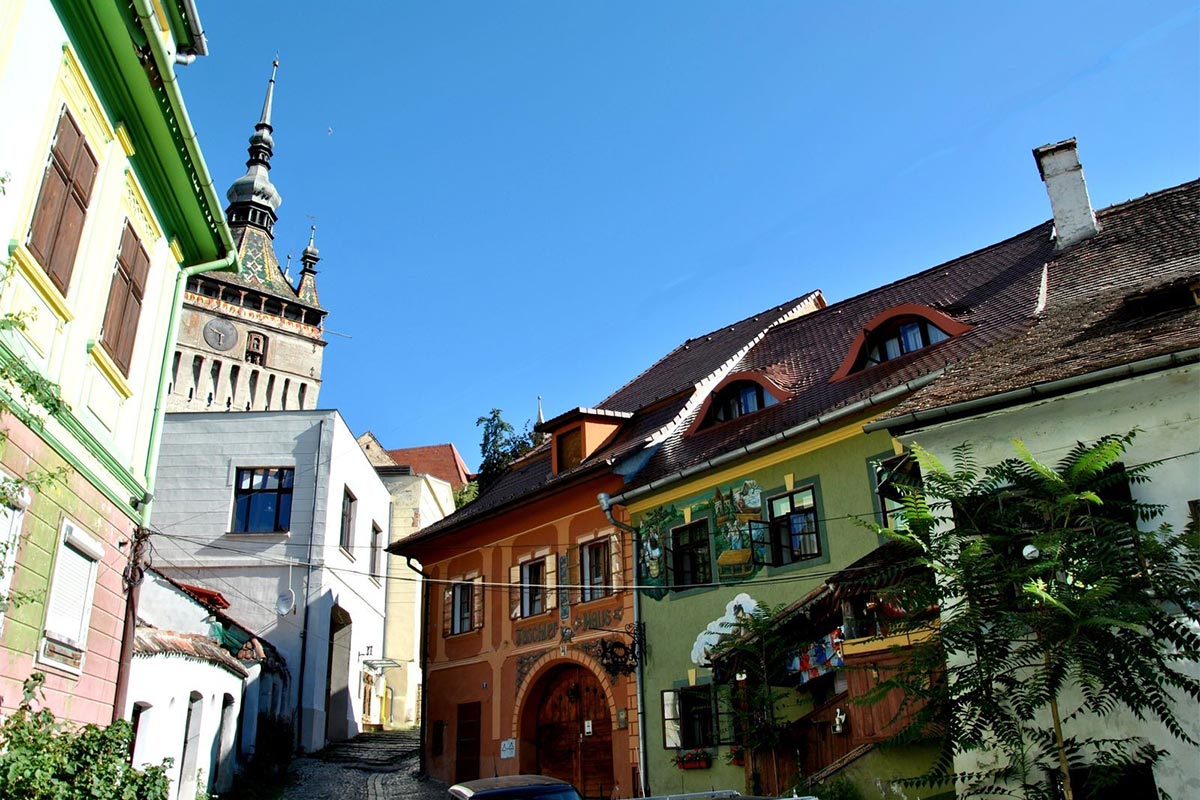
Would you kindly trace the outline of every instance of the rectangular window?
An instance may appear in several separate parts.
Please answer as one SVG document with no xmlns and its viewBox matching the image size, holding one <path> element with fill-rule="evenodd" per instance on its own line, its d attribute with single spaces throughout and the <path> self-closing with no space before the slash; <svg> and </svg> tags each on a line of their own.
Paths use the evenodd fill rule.
<svg viewBox="0 0 1200 800">
<path fill-rule="evenodd" d="M 0 502 L 0 631 L 3 630 L 4 619 L 8 608 L 8 597 L 11 586 L 24 518 L 24 509 L 11 507 L 6 503 Z M 27 489 L 19 488 L 8 476 L 0 475 L 0 479 L 4 484 L 4 488 L 13 494 L 12 501 L 17 503 L 17 496 L 24 494 L 26 501 L 29 497 Z"/>
<path fill-rule="evenodd" d="M 716 728 L 717 716 L 715 709 L 713 685 L 700 685 L 662 691 L 664 749 L 689 749 L 715 746 L 718 741 Z"/>
<path fill-rule="evenodd" d="M 560 473 L 579 465 L 582 460 L 582 428 L 577 428 L 555 435 L 555 441 L 557 464 L 557 471 Z"/>
<path fill-rule="evenodd" d="M 545 584 L 546 574 L 546 564 L 540 560 L 534 560 L 521 565 L 521 578 L 522 590 L 521 609 L 523 617 L 530 617 L 542 613 L 545 609 L 546 588 Z"/>
<path fill-rule="evenodd" d="M 511 567 L 509 574 L 510 596 L 510 618 L 514 620 L 534 616 L 557 607 L 557 563 L 555 554 L 548 554 L 525 560 Z"/>
<path fill-rule="evenodd" d="M 353 552 L 353 543 L 356 509 L 356 498 L 347 487 L 344 491 L 342 507 L 339 543 L 342 549 L 352 556 Z"/>
<path fill-rule="evenodd" d="M 98 565 L 104 554 L 104 547 L 100 542 L 68 520 L 63 520 L 46 609 L 42 658 L 74 670 L 82 669 L 83 656 L 85 652 Z"/>
<path fill-rule="evenodd" d="M 466 579 L 456 579 L 445 586 L 443 594 L 443 637 L 466 633 L 482 628 L 484 607 L 483 580 L 482 576 L 474 576 Z"/>
<path fill-rule="evenodd" d="M 770 521 L 770 549 L 771 565 L 781 565 L 819 557 L 821 553 L 814 488 L 810 486 L 785 495 L 773 498 L 769 501 Z"/>
<path fill-rule="evenodd" d="M 876 483 L 875 490 L 879 498 L 881 525 L 899 531 L 907 530 L 904 514 L 904 490 L 909 487 L 919 487 L 921 483 L 919 463 L 908 452 L 872 463 Z"/>
<path fill-rule="evenodd" d="M 612 568 L 612 557 L 609 538 L 605 538 L 580 545 L 580 575 L 582 584 L 581 601 L 586 602 L 608 596 L 613 593 Z"/>
<path fill-rule="evenodd" d="M 234 517 L 232 527 L 233 533 L 262 533 L 285 532 L 290 530 L 290 515 L 292 504 L 294 469 L 289 467 L 273 467 L 269 468 L 239 468 L 236 472 Z"/>
<path fill-rule="evenodd" d="M 672 546 L 673 573 L 672 586 L 682 589 L 710 584 L 712 579 L 711 550 L 707 519 L 671 530 Z"/>
<path fill-rule="evenodd" d="M 65 107 L 60 114 L 46 169 L 35 207 L 28 237 L 28 248 L 63 295 L 67 294 L 91 194 L 98 168 L 98 161 L 85 141 L 82 131 Z"/>
<path fill-rule="evenodd" d="M 127 377 L 129 372 L 139 319 L 144 300 L 145 289 L 149 268 L 149 258 L 130 222 L 126 220 L 114 269 L 100 340 L 108 353 Z M 219 362 L 214 362 L 214 392 L 218 366 Z"/>
<path fill-rule="evenodd" d="M 371 548 L 370 559 L 370 575 L 377 580 L 382 578 L 381 568 L 382 550 L 382 530 L 378 524 L 373 521 L 372 526 Z"/>
</svg>

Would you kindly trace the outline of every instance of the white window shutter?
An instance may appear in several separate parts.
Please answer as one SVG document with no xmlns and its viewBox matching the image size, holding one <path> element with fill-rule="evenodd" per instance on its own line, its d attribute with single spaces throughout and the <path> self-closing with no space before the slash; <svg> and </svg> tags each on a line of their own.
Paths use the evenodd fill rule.
<svg viewBox="0 0 1200 800">
<path fill-rule="evenodd" d="M 621 590 L 624 585 L 624 580 L 622 550 L 622 541 L 619 534 L 615 533 L 609 536 L 610 574 L 610 580 L 613 592 Z"/>
<path fill-rule="evenodd" d="M 557 559 L 555 554 L 552 553 L 545 558 L 545 583 L 546 597 L 545 606 L 546 610 L 554 609 L 557 605 L 557 590 L 558 582 Z"/>
<path fill-rule="evenodd" d="M 45 630 L 48 637 L 81 649 L 85 643 L 90 614 L 95 562 L 82 552 L 64 541 L 60 547 L 54 570 L 46 616 Z"/>
</svg>

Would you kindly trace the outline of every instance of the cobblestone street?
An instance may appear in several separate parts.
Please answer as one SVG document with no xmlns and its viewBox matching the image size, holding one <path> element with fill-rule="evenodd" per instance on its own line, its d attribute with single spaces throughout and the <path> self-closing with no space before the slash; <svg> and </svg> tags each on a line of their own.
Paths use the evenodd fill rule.
<svg viewBox="0 0 1200 800">
<path fill-rule="evenodd" d="M 418 765 L 415 739 L 402 733 L 374 733 L 364 734 L 349 742 L 331 746 L 320 753 L 295 759 L 291 767 L 289 785 L 282 796 L 282 800 L 389 800 L 401 798 L 415 800 L 445 800 L 447 786 L 437 781 L 414 778 Z"/>
</svg>

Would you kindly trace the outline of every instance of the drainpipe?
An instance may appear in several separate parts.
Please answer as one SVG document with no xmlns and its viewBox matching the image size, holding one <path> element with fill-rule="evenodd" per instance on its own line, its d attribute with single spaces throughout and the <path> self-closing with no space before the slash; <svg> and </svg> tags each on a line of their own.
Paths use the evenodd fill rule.
<svg viewBox="0 0 1200 800">
<path fill-rule="evenodd" d="M 649 796 L 649 785 L 647 769 L 648 750 L 644 716 L 644 684 L 643 669 L 645 654 L 645 639 L 641 624 L 641 596 L 637 584 L 637 555 L 640 551 L 640 529 L 616 520 L 612 512 L 612 504 L 608 493 L 599 493 L 597 497 L 600 506 L 610 524 L 631 534 L 633 547 L 632 562 L 634 566 L 633 607 L 634 627 L 639 637 L 639 653 L 638 666 L 635 673 L 637 713 L 639 740 L 639 763 L 640 796 Z"/>
<path fill-rule="evenodd" d="M 418 750 L 419 761 L 418 768 L 418 774 L 423 776 L 427 774 L 427 768 L 425 744 L 427 740 L 427 718 L 428 696 L 426 682 L 427 676 L 426 672 L 428 653 L 429 618 L 428 614 L 429 604 L 430 580 L 431 576 L 419 566 L 415 566 L 411 556 L 405 556 L 407 567 L 422 577 L 422 615 L 420 653 L 421 684 L 419 718 L 420 743 Z"/>
<path fill-rule="evenodd" d="M 317 446 L 315 456 L 313 487 L 313 502 L 306 562 L 304 600 L 304 609 L 301 634 L 301 649 L 298 682 L 296 715 L 298 721 L 295 745 L 303 741 L 303 705 L 304 683 L 306 668 L 310 610 L 310 592 L 313 563 L 313 547 L 316 533 L 317 511 L 319 492 L 319 479 L 322 447 L 324 440 L 324 432 L 326 419 L 322 418 L 319 422 Z"/>
<path fill-rule="evenodd" d="M 140 572 L 140 537 L 149 526 L 156 479 L 156 467 L 160 449 L 166 394 L 174 343 L 177 336 L 183 296 L 188 278 L 201 272 L 236 268 L 237 255 L 228 226 L 222 221 L 216 228 L 225 255 L 219 259 L 181 268 L 176 277 L 167 334 L 152 417 L 146 464 L 146 490 L 144 496 L 134 503 L 135 513 L 141 511 L 139 530 L 135 535 L 131 563 L 134 574 Z M 174 74 L 174 62 L 157 32 L 147 0 L 133 0 L 141 24 L 146 34 L 163 78 L 171 106 L 175 112 L 185 147 L 195 167 L 205 201 L 214 209 L 221 209 L 212 179 L 200 149 Z M 128 587 L 122 637 L 114 695 L 113 720 L 124 717 L 123 708 L 128 695 L 129 675 L 135 640 L 140 574 L 137 582 Z"/>
</svg>

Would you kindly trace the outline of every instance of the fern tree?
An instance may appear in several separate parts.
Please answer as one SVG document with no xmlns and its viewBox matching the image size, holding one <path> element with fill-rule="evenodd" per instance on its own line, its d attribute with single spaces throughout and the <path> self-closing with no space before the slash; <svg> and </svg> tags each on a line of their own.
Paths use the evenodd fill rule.
<svg viewBox="0 0 1200 800">
<path fill-rule="evenodd" d="M 1005 796 L 1027 798 L 1082 798 L 1134 768 L 1155 763 L 1166 754 L 1146 740 L 1119 735 L 1103 721 L 1121 711 L 1162 726 L 1181 741 L 1191 742 L 1179 714 L 1194 714 L 1200 683 L 1180 668 L 1199 659 L 1200 575 L 1195 520 L 1183 532 L 1153 522 L 1164 509 L 1121 498 L 1124 485 L 1146 483 L 1153 464 L 1124 468 L 1120 459 L 1135 436 L 1133 432 L 1075 446 L 1056 467 L 1041 463 L 1018 441 L 1015 457 L 980 470 L 967 446 L 956 449 L 950 469 L 916 447 L 924 486 L 903 488 L 908 531 L 878 530 L 911 544 L 914 561 L 932 569 L 938 580 L 903 584 L 897 594 L 908 608 L 941 608 L 939 635 L 913 651 L 905 666 L 878 687 L 877 697 L 898 686 L 906 693 L 904 741 L 938 735 L 945 746 L 932 772 L 911 782 L 927 788 L 955 780 L 961 796 Z M 1089 786 L 1072 787 L 1069 769 L 1089 765 Z"/>
<path fill-rule="evenodd" d="M 753 611 L 740 615 L 735 629 L 723 637 L 710 651 L 710 658 L 732 682 L 732 692 L 719 698 L 721 703 L 729 706 L 718 710 L 731 718 L 737 740 L 751 755 L 753 787 L 757 794 L 760 779 L 757 770 L 760 762 L 770 769 L 772 786 L 779 783 L 778 747 L 784 740 L 789 721 L 778 717 L 777 706 L 788 694 L 780 686 L 784 684 L 786 654 L 796 646 L 778 623 L 777 617 L 781 608 L 760 604 Z"/>
</svg>

